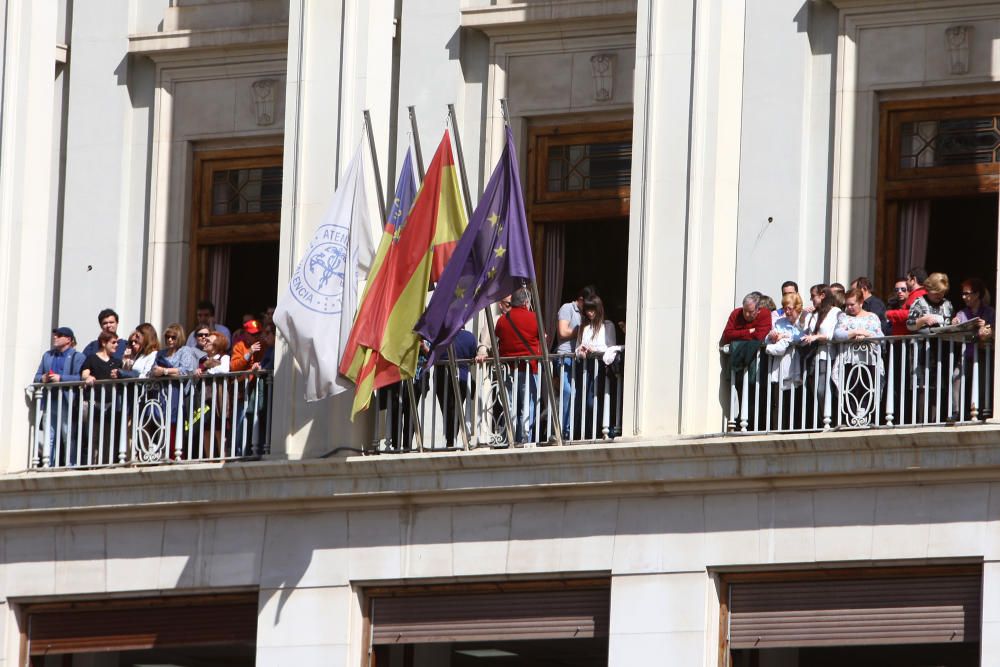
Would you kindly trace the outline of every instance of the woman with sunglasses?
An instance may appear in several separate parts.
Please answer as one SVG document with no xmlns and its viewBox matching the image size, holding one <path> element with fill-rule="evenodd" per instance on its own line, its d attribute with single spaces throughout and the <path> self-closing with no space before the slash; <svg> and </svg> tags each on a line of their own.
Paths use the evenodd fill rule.
<svg viewBox="0 0 1000 667">
<path fill-rule="evenodd" d="M 123 369 L 120 373 L 123 377 L 142 378 L 150 375 L 155 363 L 156 355 L 160 348 L 158 336 L 154 326 L 147 322 L 141 324 L 130 334 L 127 342 L 128 346 L 123 355 Z"/>
<path fill-rule="evenodd" d="M 157 355 L 155 364 L 151 372 L 152 377 L 161 377 L 191 375 L 198 367 L 198 359 L 193 349 L 182 345 L 185 339 L 183 326 L 177 322 L 167 326 L 163 333 L 162 349 Z"/>
</svg>

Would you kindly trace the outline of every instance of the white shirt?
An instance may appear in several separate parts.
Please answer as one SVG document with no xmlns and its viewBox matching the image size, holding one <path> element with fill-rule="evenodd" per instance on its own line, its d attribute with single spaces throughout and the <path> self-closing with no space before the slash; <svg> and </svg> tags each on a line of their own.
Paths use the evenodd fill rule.
<svg viewBox="0 0 1000 667">
<path fill-rule="evenodd" d="M 604 353 L 608 347 L 616 344 L 616 335 L 614 325 L 611 321 L 605 320 L 602 327 L 596 331 L 590 324 L 585 325 L 581 323 L 580 336 L 580 341 L 576 349 L 578 353 L 583 347 L 592 352 Z"/>
</svg>

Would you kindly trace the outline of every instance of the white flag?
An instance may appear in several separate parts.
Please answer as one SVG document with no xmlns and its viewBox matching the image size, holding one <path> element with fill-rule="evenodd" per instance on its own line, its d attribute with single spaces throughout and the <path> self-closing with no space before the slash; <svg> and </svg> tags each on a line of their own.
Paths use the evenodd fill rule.
<svg viewBox="0 0 1000 667">
<path fill-rule="evenodd" d="M 274 315 L 274 322 L 287 341 L 305 377 L 305 397 L 307 401 L 315 401 L 354 388 L 353 382 L 338 376 L 338 371 L 343 345 L 347 340 L 357 308 L 359 277 L 366 275 L 374 256 L 374 247 L 370 225 L 364 180 L 362 151 L 359 145 L 321 223 L 289 282 L 288 289 L 279 299 Z"/>
</svg>

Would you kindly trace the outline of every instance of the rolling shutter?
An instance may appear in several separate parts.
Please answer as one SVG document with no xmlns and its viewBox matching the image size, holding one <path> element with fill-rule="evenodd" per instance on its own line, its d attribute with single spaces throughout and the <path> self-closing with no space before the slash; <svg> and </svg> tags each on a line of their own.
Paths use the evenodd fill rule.
<svg viewBox="0 0 1000 667">
<path fill-rule="evenodd" d="M 608 636 L 610 588 L 604 587 L 593 589 L 514 591 L 475 593 L 436 594 L 373 598 L 372 619 L 374 644 L 441 643 L 487 640 L 509 640 L 587 638 Z"/>
<path fill-rule="evenodd" d="M 974 574 L 961 575 L 774 582 L 743 582 L 730 584 L 730 645 L 732 649 L 751 648 L 963 642 L 979 641 L 980 632 L 981 576 Z"/>
<path fill-rule="evenodd" d="M 162 598 L 140 601 L 134 600 L 111 603 L 82 603 L 54 608 L 27 609 L 30 655 L 81 653 L 116 650 L 137 650 L 161 647 L 250 642 L 255 643 L 257 622 L 257 596 L 234 595 L 208 598 Z"/>
</svg>

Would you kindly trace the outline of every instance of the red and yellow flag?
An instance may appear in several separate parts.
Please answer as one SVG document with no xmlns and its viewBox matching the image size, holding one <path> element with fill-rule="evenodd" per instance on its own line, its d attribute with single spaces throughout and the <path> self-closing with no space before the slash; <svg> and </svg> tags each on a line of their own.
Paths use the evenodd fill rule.
<svg viewBox="0 0 1000 667">
<path fill-rule="evenodd" d="M 449 135 L 446 131 L 428 169 L 425 179 L 403 224 L 387 223 L 370 271 L 354 325 L 351 331 L 339 369 L 342 374 L 354 381 L 357 388 L 351 417 L 368 407 L 374 390 L 415 376 L 421 339 L 412 331 L 424 308 L 429 284 L 440 276 L 467 224 L 466 214 L 462 206 Z"/>
</svg>

